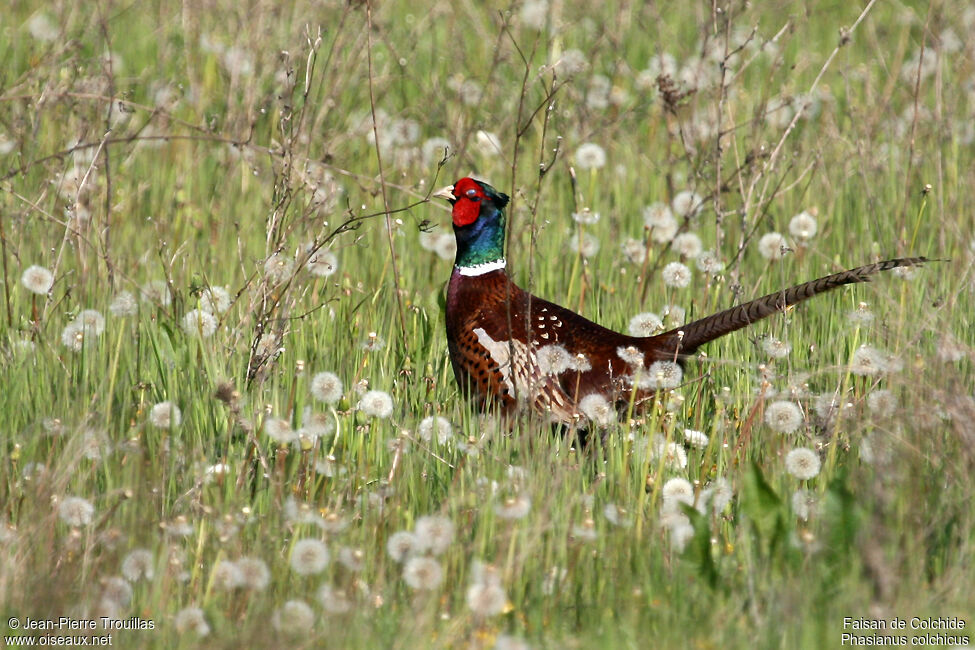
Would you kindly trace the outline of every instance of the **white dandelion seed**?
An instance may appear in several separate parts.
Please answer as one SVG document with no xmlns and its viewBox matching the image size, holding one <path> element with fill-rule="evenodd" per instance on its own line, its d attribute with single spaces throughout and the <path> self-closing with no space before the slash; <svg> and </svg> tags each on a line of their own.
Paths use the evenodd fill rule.
<svg viewBox="0 0 975 650">
<path fill-rule="evenodd" d="M 269 417 L 264 420 L 263 431 L 273 442 L 281 444 L 289 444 L 297 440 L 297 434 L 292 428 L 290 422 L 281 418 L 273 418 Z"/>
<path fill-rule="evenodd" d="M 453 260 L 456 256 L 457 248 L 456 239 L 452 233 L 440 233 L 435 239 L 433 243 L 433 252 L 440 258 L 446 260 Z"/>
<path fill-rule="evenodd" d="M 25 270 L 21 277 L 21 283 L 27 290 L 40 295 L 45 295 L 53 288 L 54 278 L 53 273 L 46 268 L 36 265 L 32 265 Z"/>
<path fill-rule="evenodd" d="M 671 510 L 679 510 L 678 504 L 683 503 L 689 505 L 694 505 L 694 489 L 692 484 L 684 478 L 676 477 L 668 480 L 662 487 L 661 492 L 664 508 Z"/>
<path fill-rule="evenodd" d="M 324 542 L 318 539 L 310 538 L 305 538 L 295 542 L 291 553 L 290 564 L 293 571 L 300 575 L 310 575 L 317 574 L 324 570 L 330 559 L 328 550 Z"/>
<path fill-rule="evenodd" d="M 508 498 L 501 502 L 496 504 L 494 508 L 495 513 L 499 518 L 509 520 L 518 520 L 527 516 L 531 509 L 531 500 L 527 493 L 523 492 Z"/>
<path fill-rule="evenodd" d="M 803 211 L 796 215 L 790 220 L 789 227 L 790 234 L 797 240 L 801 242 L 807 242 L 817 235 L 818 225 L 815 217 L 810 211 Z"/>
<path fill-rule="evenodd" d="M 289 600 L 273 612 L 271 622 L 274 629 L 285 634 L 297 636 L 307 633 L 314 626 L 315 614 L 311 607 L 302 600 Z"/>
<path fill-rule="evenodd" d="M 95 510 L 94 506 L 87 500 L 80 497 L 70 496 L 62 499 L 58 506 L 58 513 L 60 518 L 68 525 L 74 527 L 80 527 L 90 525 L 94 516 Z"/>
<path fill-rule="evenodd" d="M 428 515 L 417 519 L 414 529 L 417 551 L 428 551 L 434 555 L 440 555 L 448 549 L 454 538 L 455 530 L 453 522 L 448 517 L 437 515 Z"/>
<path fill-rule="evenodd" d="M 649 337 L 661 332 L 664 328 L 662 319 L 658 315 L 651 312 L 644 312 L 638 314 L 631 318 L 628 324 L 628 333 L 633 336 L 638 337 Z"/>
<path fill-rule="evenodd" d="M 703 198 L 695 192 L 688 190 L 677 193 L 674 197 L 671 204 L 674 214 L 685 217 L 692 217 L 697 215 L 703 207 L 704 203 Z"/>
<path fill-rule="evenodd" d="M 605 150 L 597 144 L 593 143 L 586 143 L 579 146 L 575 153 L 575 159 L 576 165 L 580 170 L 597 169 L 604 167 L 607 161 Z"/>
<path fill-rule="evenodd" d="M 62 344 L 71 351 L 78 352 L 88 346 L 95 338 L 94 336 L 86 333 L 86 329 L 80 324 L 76 322 L 72 322 L 62 330 L 61 339 Z"/>
<path fill-rule="evenodd" d="M 138 310 L 138 304 L 132 293 L 127 291 L 120 291 L 113 299 L 109 306 L 110 313 L 117 317 L 131 316 L 136 314 Z"/>
<path fill-rule="evenodd" d="M 203 290 L 200 295 L 200 308 L 205 311 L 215 314 L 223 314 L 230 308 L 231 302 L 230 294 L 226 288 L 218 286 L 211 286 Z"/>
<path fill-rule="evenodd" d="M 654 442 L 652 458 L 654 462 L 662 459 L 666 468 L 678 470 L 686 468 L 687 464 L 687 456 L 683 446 L 675 442 L 666 442 L 666 440 L 658 436 L 659 439 Z"/>
<path fill-rule="evenodd" d="M 800 480 L 807 480 L 813 478 L 819 474 L 821 463 L 819 456 L 813 450 L 806 448 L 797 448 L 792 450 L 786 455 L 785 462 L 787 471 Z"/>
<path fill-rule="evenodd" d="M 662 268 L 661 275 L 665 286 L 675 288 L 686 288 L 690 284 L 692 276 L 691 271 L 687 266 L 679 262 L 671 262 Z"/>
<path fill-rule="evenodd" d="M 334 274 L 338 269 L 338 259 L 336 254 L 330 250 L 321 247 L 320 249 L 311 254 L 305 264 L 305 269 L 313 275 L 319 277 L 328 277 Z M 310 244 L 305 248 L 310 251 L 314 246 Z"/>
<path fill-rule="evenodd" d="M 316 595 L 323 608 L 327 613 L 334 614 L 343 614 L 348 612 L 353 608 L 353 603 L 349 597 L 345 590 L 334 587 L 326 583 L 321 585 Z"/>
<path fill-rule="evenodd" d="M 401 563 L 416 553 L 420 547 L 416 535 L 409 531 L 404 530 L 392 534 L 389 538 L 386 546 L 387 552 L 392 559 Z"/>
<path fill-rule="evenodd" d="M 644 354 L 634 346 L 619 346 L 616 351 L 618 357 L 633 368 L 642 368 L 644 364 Z"/>
<path fill-rule="evenodd" d="M 873 376 L 883 373 L 886 369 L 886 361 L 883 353 L 879 350 L 871 346 L 863 345 L 853 353 L 850 365 L 850 372 L 859 376 Z"/>
<path fill-rule="evenodd" d="M 102 314 L 97 310 L 91 309 L 87 309 L 80 312 L 75 318 L 73 322 L 83 328 L 85 333 L 97 337 L 104 333 L 105 325 L 105 320 Z"/>
<path fill-rule="evenodd" d="M 403 577 L 406 584 L 415 590 L 433 590 L 441 584 L 443 577 L 443 571 L 440 564 L 435 559 L 427 557 L 411 557 L 406 562 L 403 569 Z"/>
<path fill-rule="evenodd" d="M 777 432 L 787 434 L 795 432 L 802 424 L 803 420 L 803 416 L 801 411 L 797 405 L 789 401 L 780 400 L 773 402 L 766 408 L 765 415 L 765 421 L 771 429 Z"/>
<path fill-rule="evenodd" d="M 583 257 L 588 258 L 592 257 L 598 253 L 600 246 L 599 240 L 592 234 L 587 232 L 583 232 L 578 235 L 571 236 L 568 240 L 568 247 L 571 252 L 579 254 Z"/>
<path fill-rule="evenodd" d="M 787 357 L 791 351 L 791 345 L 788 343 L 774 337 L 767 337 L 762 341 L 762 346 L 766 354 L 770 357 L 776 359 L 781 359 Z"/>
<path fill-rule="evenodd" d="M 255 557 L 242 557 L 237 560 L 236 564 L 241 576 L 241 582 L 240 586 L 251 591 L 263 591 L 270 583 L 271 574 L 267 565 L 262 559 Z"/>
<path fill-rule="evenodd" d="M 731 485 L 726 478 L 718 477 L 709 488 L 709 494 L 712 511 L 716 514 L 721 514 L 731 501 L 734 495 Z"/>
<path fill-rule="evenodd" d="M 707 275 L 713 276 L 716 275 L 725 269 L 725 265 L 720 259 L 715 252 L 709 250 L 701 252 L 695 259 L 695 263 L 698 269 Z"/>
<path fill-rule="evenodd" d="M 780 233 L 775 232 L 771 232 L 762 236 L 758 243 L 758 248 L 761 255 L 768 260 L 773 261 L 782 259 L 788 250 L 788 245 L 785 239 Z"/>
<path fill-rule="evenodd" d="M 357 408 L 366 415 L 383 419 L 390 417 L 393 411 L 393 402 L 391 397 L 388 393 L 377 390 L 372 390 L 365 393 L 360 400 Z"/>
<path fill-rule="evenodd" d="M 432 441 L 435 435 L 439 444 L 444 444 L 452 438 L 452 427 L 449 421 L 445 418 L 438 416 L 429 416 L 421 421 L 418 427 L 417 432 L 420 438 L 428 442 Z"/>
<path fill-rule="evenodd" d="M 597 223 L 600 219 L 600 213 L 593 212 L 590 208 L 586 207 L 578 212 L 573 212 L 571 216 L 574 221 L 583 225 L 591 225 Z"/>
<path fill-rule="evenodd" d="M 536 359 L 538 366 L 540 372 L 545 375 L 558 375 L 570 369 L 573 362 L 573 357 L 563 346 L 556 344 L 551 344 L 539 348 L 536 352 Z"/>
<path fill-rule="evenodd" d="M 168 284 L 163 281 L 150 281 L 143 285 L 140 290 L 141 297 L 142 301 L 155 304 L 164 307 L 168 307 L 172 301 L 172 295 Z"/>
<path fill-rule="evenodd" d="M 633 264 L 643 264 L 646 260 L 647 254 L 647 250 L 643 242 L 632 238 L 627 238 L 622 242 L 621 249 L 626 260 Z"/>
<path fill-rule="evenodd" d="M 818 500 L 815 494 L 804 489 L 798 489 L 791 495 L 791 503 L 793 512 L 797 518 L 807 521 L 816 514 L 818 507 Z"/>
<path fill-rule="evenodd" d="M 700 256 L 703 251 L 703 245 L 701 239 L 696 233 L 690 232 L 686 232 L 676 235 L 671 241 L 671 247 L 680 255 L 688 259 L 695 259 Z"/>
<path fill-rule="evenodd" d="M 120 572 L 125 579 L 131 582 L 136 582 L 142 579 L 150 581 L 154 578 L 155 572 L 155 561 L 153 555 L 149 550 L 143 549 L 136 549 L 129 552 L 122 561 Z"/>
<path fill-rule="evenodd" d="M 278 284 L 283 282 L 292 276 L 294 268 L 294 259 L 279 252 L 273 254 L 267 258 L 264 264 L 264 269 L 267 280 L 273 284 Z"/>
<path fill-rule="evenodd" d="M 663 203 L 657 202 L 644 208 L 643 213 L 644 226 L 650 229 L 653 241 L 657 243 L 664 244 L 668 243 L 673 239 L 677 232 L 679 225 L 670 207 Z"/>
<path fill-rule="evenodd" d="M 228 591 L 234 590 L 242 586 L 244 581 L 243 574 L 235 562 L 225 559 L 219 561 L 213 568 L 211 574 L 211 581 L 216 588 Z"/>
<path fill-rule="evenodd" d="M 210 633 L 211 629 L 206 620 L 203 610 L 198 607 L 191 606 L 182 609 L 174 616 L 174 626 L 178 634 L 184 634 L 192 632 L 199 636 L 206 636 Z"/>
<path fill-rule="evenodd" d="M 888 417 L 892 415 L 898 406 L 898 401 L 896 397 L 890 390 L 881 389 L 871 392 L 867 397 L 867 405 L 870 411 L 881 417 Z"/>
<path fill-rule="evenodd" d="M 154 426 L 163 429 L 172 429 L 180 426 L 182 419 L 181 409 L 169 400 L 155 404 L 150 410 L 149 417 L 149 422 Z"/>
<path fill-rule="evenodd" d="M 597 393 L 591 393 L 580 400 L 579 405 L 579 410 L 594 423 L 600 426 L 608 426 L 617 419 L 617 415 L 612 405 L 601 395 Z"/>
<path fill-rule="evenodd" d="M 483 130 L 479 130 L 476 134 L 477 147 L 481 154 L 485 156 L 496 156 L 502 153 L 503 149 L 500 138 L 496 134 Z"/>
<path fill-rule="evenodd" d="M 646 374 L 646 378 L 650 388 L 661 390 L 667 390 L 675 388 L 681 384 L 683 371 L 678 363 L 670 361 L 656 361 L 651 364 L 647 370 Z"/>
<path fill-rule="evenodd" d="M 211 312 L 200 309 L 195 309 L 185 313 L 182 323 L 182 327 L 187 334 L 193 335 L 197 335 L 203 338 L 208 338 L 214 334 L 218 325 L 218 320 Z"/>
<path fill-rule="evenodd" d="M 341 398 L 343 394 L 343 384 L 341 380 L 335 373 L 329 372 L 320 372 L 313 376 L 310 386 L 310 393 L 316 400 L 331 404 L 338 402 Z"/>
<path fill-rule="evenodd" d="M 692 447 L 701 448 L 707 447 L 709 440 L 708 436 L 704 433 L 700 431 L 691 429 L 684 429 L 684 439 L 685 443 Z"/>
</svg>

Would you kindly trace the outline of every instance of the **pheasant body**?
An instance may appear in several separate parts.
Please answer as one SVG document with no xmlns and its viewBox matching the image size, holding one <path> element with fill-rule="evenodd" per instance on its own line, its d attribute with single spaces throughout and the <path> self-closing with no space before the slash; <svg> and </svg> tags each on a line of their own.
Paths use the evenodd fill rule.
<svg viewBox="0 0 975 650">
<path fill-rule="evenodd" d="M 743 304 L 652 337 L 632 337 L 609 330 L 565 308 L 527 293 L 508 279 L 503 254 L 506 196 L 481 182 L 466 177 L 436 194 L 453 204 L 453 223 L 458 245 L 456 264 L 447 287 L 446 326 L 449 354 L 455 376 L 462 389 L 484 406 L 496 405 L 509 414 L 525 403 L 556 421 L 573 426 L 599 419 L 615 405 L 646 402 L 662 388 L 674 387 L 680 380 L 680 365 L 702 345 L 816 295 L 846 284 L 868 281 L 873 274 L 898 267 L 920 265 L 927 259 L 918 257 L 889 260 L 826 276 Z"/>
</svg>

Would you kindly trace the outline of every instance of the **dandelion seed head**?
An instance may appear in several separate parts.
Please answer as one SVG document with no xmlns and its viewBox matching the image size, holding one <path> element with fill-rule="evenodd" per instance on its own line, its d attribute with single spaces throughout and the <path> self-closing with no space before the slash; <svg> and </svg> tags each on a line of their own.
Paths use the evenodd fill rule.
<svg viewBox="0 0 975 650">
<path fill-rule="evenodd" d="M 41 295 L 45 295 L 53 288 L 54 278 L 53 273 L 46 268 L 38 265 L 32 265 L 25 270 L 21 277 L 21 284 L 29 291 Z"/>
<path fill-rule="evenodd" d="M 796 215 L 790 220 L 789 227 L 790 234 L 797 240 L 801 242 L 808 242 L 817 234 L 818 226 L 815 216 L 810 211 L 803 211 Z"/>
<path fill-rule="evenodd" d="M 151 303 L 163 307 L 167 307 L 171 305 L 172 301 L 172 295 L 168 284 L 163 281 L 151 281 L 146 283 L 141 287 L 140 292 L 141 298 L 143 302 Z"/>
<path fill-rule="evenodd" d="M 663 486 L 661 490 L 664 506 L 673 510 L 679 510 L 676 504 L 683 503 L 689 505 L 694 505 L 694 489 L 692 484 L 685 479 L 679 477 L 675 477 L 668 480 Z"/>
<path fill-rule="evenodd" d="M 807 480 L 815 477 L 820 472 L 821 462 L 819 456 L 813 450 L 806 448 L 797 448 L 792 450 L 786 455 L 785 462 L 787 471 L 800 480 Z"/>
<path fill-rule="evenodd" d="M 246 589 L 253 591 L 263 591 L 270 583 L 271 574 L 267 565 L 262 559 L 255 557 L 242 557 L 237 560 L 236 564 L 241 576 L 241 586 Z"/>
<path fill-rule="evenodd" d="M 695 262 L 698 269 L 707 275 L 715 276 L 725 269 L 725 265 L 720 259 L 714 251 L 707 250 L 702 252 L 696 257 Z"/>
<path fill-rule="evenodd" d="M 359 401 L 358 408 L 361 412 L 368 416 L 384 419 L 390 417 L 393 411 L 393 402 L 391 396 L 385 392 L 376 390 L 372 390 L 365 393 Z"/>
<path fill-rule="evenodd" d="M 179 634 L 184 634 L 192 632 L 201 637 L 206 636 L 210 633 L 211 629 L 206 620 L 203 610 L 198 607 L 191 606 L 182 609 L 174 616 L 174 627 Z"/>
<path fill-rule="evenodd" d="M 329 404 L 333 404 L 339 401 L 343 394 L 343 384 L 340 378 L 334 373 L 325 371 L 315 374 L 310 385 L 310 393 L 315 399 Z"/>
<path fill-rule="evenodd" d="M 775 359 L 781 359 L 787 357 L 791 351 L 791 345 L 788 343 L 774 337 L 767 337 L 762 342 L 763 349 L 768 356 Z"/>
<path fill-rule="evenodd" d="M 673 288 L 686 288 L 690 284 L 692 276 L 691 271 L 687 266 L 679 262 L 671 262 L 662 268 L 661 275 L 665 286 Z"/>
<path fill-rule="evenodd" d="M 428 557 L 411 557 L 406 562 L 403 569 L 403 578 L 407 585 L 415 590 L 433 590 L 441 584 L 443 577 L 443 571 L 440 564 L 435 559 Z"/>
<path fill-rule="evenodd" d="M 414 528 L 414 533 L 418 550 L 425 550 L 435 555 L 439 555 L 446 551 L 454 540 L 455 530 L 453 522 L 448 517 L 437 515 L 429 515 L 418 518 Z"/>
<path fill-rule="evenodd" d="M 419 542 L 415 534 L 409 531 L 404 530 L 392 534 L 387 541 L 387 552 L 392 559 L 401 563 L 411 556 L 415 553 L 419 552 L 420 546 Z"/>
<path fill-rule="evenodd" d="M 785 239 L 780 233 L 774 232 L 770 232 L 762 236 L 758 243 L 758 248 L 761 255 L 766 259 L 772 261 L 779 260 L 783 258 L 788 249 L 788 245 Z"/>
<path fill-rule="evenodd" d="M 668 244 L 675 236 L 679 228 L 679 225 L 670 208 L 665 204 L 657 202 L 646 207 L 643 212 L 643 218 L 645 226 L 651 230 L 651 237 L 654 242 L 661 244 Z"/>
<path fill-rule="evenodd" d="M 475 616 L 482 618 L 494 616 L 505 612 L 508 602 L 507 595 L 500 584 L 476 582 L 467 589 L 466 600 L 468 607 Z"/>
<path fill-rule="evenodd" d="M 540 372 L 545 375 L 558 375 L 570 369 L 573 362 L 573 357 L 563 346 L 556 344 L 551 344 L 539 348 L 536 352 L 536 359 L 538 366 Z"/>
<path fill-rule="evenodd" d="M 605 166 L 607 160 L 605 150 L 597 144 L 593 143 L 586 143 L 579 146 L 575 153 L 575 162 L 577 167 L 582 170 L 599 169 Z"/>
<path fill-rule="evenodd" d="M 328 277 L 334 274 L 338 269 L 339 265 L 337 255 L 329 249 L 322 248 L 310 254 L 304 268 L 313 275 L 317 277 Z M 313 249 L 314 245 L 310 244 L 305 248 L 309 251 Z"/>
<path fill-rule="evenodd" d="M 647 250 L 642 241 L 631 238 L 627 238 L 622 242 L 621 249 L 625 258 L 632 264 L 642 264 L 646 261 L 647 255 Z"/>
<path fill-rule="evenodd" d="M 325 543 L 318 539 L 312 538 L 305 538 L 295 542 L 291 553 L 290 564 L 293 571 L 300 575 L 312 575 L 317 574 L 324 570 L 330 559 L 329 553 Z"/>
<path fill-rule="evenodd" d="M 445 418 L 438 416 L 429 416 L 421 421 L 418 427 L 417 432 L 420 438 L 428 442 L 432 441 L 435 435 L 438 443 L 442 445 L 451 439 L 452 435 L 452 427 L 449 421 Z"/>
<path fill-rule="evenodd" d="M 269 283 L 274 284 L 278 284 L 284 282 L 292 276 L 294 269 L 294 259 L 279 252 L 273 254 L 267 258 L 264 264 L 265 275 Z"/>
<path fill-rule="evenodd" d="M 72 322 L 62 330 L 61 339 L 62 344 L 71 351 L 78 352 L 82 350 L 94 340 L 94 336 L 86 334 L 85 328 L 80 324 L 76 322 Z"/>
<path fill-rule="evenodd" d="M 548 14 L 548 0 L 528 0 L 522 4 L 519 12 L 519 16 L 521 24 L 528 28 L 538 31 L 544 30 Z"/>
<path fill-rule="evenodd" d="M 211 574 L 211 581 L 216 588 L 227 591 L 232 591 L 242 586 L 244 581 L 243 574 L 235 562 L 224 559 L 218 562 L 213 568 Z"/>
<path fill-rule="evenodd" d="M 574 221 L 583 225 L 591 225 L 597 223 L 601 217 L 600 213 L 592 211 L 590 208 L 586 207 L 578 212 L 573 212 L 571 216 Z"/>
<path fill-rule="evenodd" d="M 316 595 L 325 612 L 332 614 L 343 614 L 351 611 L 353 604 L 346 591 L 326 583 L 321 585 Z"/>
<path fill-rule="evenodd" d="M 638 337 L 649 337 L 661 332 L 664 328 L 662 319 L 658 315 L 651 312 L 644 312 L 636 315 L 630 319 L 628 326 L 628 333 L 633 336 Z"/>
<path fill-rule="evenodd" d="M 671 204 L 674 214 L 684 217 L 694 217 L 700 212 L 704 205 L 703 198 L 695 192 L 689 190 L 685 190 L 676 194 L 673 199 Z"/>
<path fill-rule="evenodd" d="M 592 233 L 584 232 L 577 235 L 573 235 L 568 238 L 568 247 L 571 252 L 581 255 L 582 257 L 589 258 L 594 256 L 598 253 L 600 246 L 599 241 Z"/>
<path fill-rule="evenodd" d="M 787 434 L 795 432 L 803 423 L 803 416 L 801 411 L 797 405 L 789 401 L 780 400 L 773 402 L 766 408 L 765 415 L 765 420 L 769 427 L 773 430 L 780 433 Z"/>
<path fill-rule="evenodd" d="M 359 572 L 364 568 L 365 562 L 365 553 L 360 549 L 348 547 L 343 547 L 339 549 L 337 560 L 341 564 L 350 571 L 355 572 Z"/>
<path fill-rule="evenodd" d="M 182 420 L 181 409 L 169 400 L 155 404 L 150 410 L 149 417 L 149 421 L 153 426 L 163 429 L 172 429 L 180 426 Z"/>
<path fill-rule="evenodd" d="M 888 417 L 892 415 L 898 406 L 898 401 L 895 395 L 889 390 L 880 389 L 872 392 L 867 396 L 866 402 L 870 411 L 881 417 Z"/>
<path fill-rule="evenodd" d="M 683 371 L 678 363 L 670 361 L 656 361 L 651 364 L 646 372 L 646 378 L 652 388 L 659 390 L 667 390 L 675 388 L 682 382 Z"/>
<path fill-rule="evenodd" d="M 633 368 L 642 368 L 644 364 L 644 356 L 642 352 L 634 346 L 630 345 L 631 346 L 618 346 L 616 352 L 618 357 Z"/>
<path fill-rule="evenodd" d="M 280 444 L 289 444 L 293 442 L 297 439 L 297 434 L 292 428 L 290 422 L 282 418 L 275 418 L 269 417 L 264 420 L 263 431 L 273 442 Z"/>
<path fill-rule="evenodd" d="M 871 346 L 863 345 L 853 353 L 850 365 L 850 371 L 854 374 L 860 376 L 873 376 L 883 373 L 886 369 L 886 361 L 883 353 L 879 350 Z"/>
<path fill-rule="evenodd" d="M 798 489 L 791 495 L 791 503 L 793 512 L 797 518 L 807 521 L 816 514 L 818 507 L 818 501 L 815 494 L 804 489 Z"/>
<path fill-rule="evenodd" d="M 517 520 L 522 519 L 530 513 L 531 509 L 531 500 L 528 494 L 523 491 L 513 496 L 511 496 L 496 504 L 494 508 L 495 513 L 499 518 L 507 520 Z"/>
<path fill-rule="evenodd" d="M 731 501 L 734 495 L 731 485 L 726 478 L 720 477 L 714 481 L 710 487 L 710 500 L 712 511 L 716 514 L 721 514 Z"/>
<path fill-rule="evenodd" d="M 696 259 L 703 253 L 703 245 L 699 236 L 693 232 L 685 232 L 676 235 L 671 241 L 671 247 L 681 256 L 688 259 Z"/>
<path fill-rule="evenodd" d="M 684 428 L 684 439 L 685 443 L 692 447 L 701 448 L 707 447 L 709 440 L 708 436 L 704 433 L 698 430 L 688 429 Z"/>
<path fill-rule="evenodd" d="M 138 310 L 138 304 L 132 293 L 127 291 L 120 291 L 113 299 L 109 306 L 110 313 L 117 317 L 131 316 L 136 314 Z"/>
<path fill-rule="evenodd" d="M 200 295 L 200 308 L 205 311 L 215 314 L 223 314 L 230 308 L 231 302 L 231 298 L 229 293 L 226 288 L 218 286 L 211 286 L 203 290 Z"/>
<path fill-rule="evenodd" d="M 450 233 L 440 233 L 435 239 L 433 243 L 433 252 L 440 258 L 446 260 L 451 260 L 455 259 L 457 250 L 456 238 Z"/>
<path fill-rule="evenodd" d="M 496 156 L 502 153 L 503 149 L 500 138 L 494 133 L 482 130 L 476 132 L 476 141 L 478 150 L 483 156 L 490 157 Z"/>
<path fill-rule="evenodd" d="M 185 314 L 182 322 L 182 326 L 185 332 L 190 335 L 196 335 L 205 338 L 212 336 L 216 331 L 218 324 L 218 320 L 211 312 L 200 309 L 193 309 Z"/>
<path fill-rule="evenodd" d="M 290 600 L 274 611 L 271 621 L 273 628 L 282 633 L 293 636 L 299 636 L 307 633 L 314 626 L 315 614 L 311 607 L 302 600 Z"/>
<path fill-rule="evenodd" d="M 583 397 L 579 402 L 579 410 L 591 421 L 600 426 L 608 426 L 617 419 L 615 410 L 608 400 L 600 394 L 596 393 L 591 393 Z"/>
<path fill-rule="evenodd" d="M 149 550 L 143 549 L 136 549 L 129 552 L 124 558 L 122 562 L 120 572 L 125 579 L 131 582 L 136 582 L 142 579 L 150 581 L 154 578 L 155 572 L 155 561 L 153 555 Z"/>
<path fill-rule="evenodd" d="M 95 513 L 95 508 L 89 501 L 81 497 L 71 496 L 62 499 L 58 506 L 58 512 L 60 519 L 70 526 L 75 527 L 82 527 L 91 524 Z"/>
</svg>

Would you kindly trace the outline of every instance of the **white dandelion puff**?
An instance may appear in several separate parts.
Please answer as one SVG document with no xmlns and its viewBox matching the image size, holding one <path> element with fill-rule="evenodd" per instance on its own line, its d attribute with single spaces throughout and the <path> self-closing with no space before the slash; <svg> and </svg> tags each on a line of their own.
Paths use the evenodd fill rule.
<svg viewBox="0 0 975 650">
<path fill-rule="evenodd" d="M 61 500 L 58 506 L 58 513 L 60 518 L 68 525 L 74 527 L 80 527 L 90 525 L 93 519 L 95 512 L 94 506 L 87 500 L 81 497 L 69 496 Z"/>
<path fill-rule="evenodd" d="M 681 384 L 683 371 L 678 363 L 670 361 L 656 361 L 651 364 L 647 370 L 646 375 L 646 379 L 649 383 L 650 387 L 659 390 L 667 390 L 675 388 Z"/>
<path fill-rule="evenodd" d="M 403 577 L 406 584 L 415 590 L 433 590 L 441 584 L 443 577 L 443 571 L 441 565 L 435 559 L 427 557 L 412 557 L 407 560 L 403 569 Z"/>
<path fill-rule="evenodd" d="M 690 232 L 686 232 L 676 235 L 671 241 L 671 247 L 681 256 L 688 259 L 695 259 L 700 256 L 703 251 L 703 245 L 701 239 L 696 233 Z"/>
<path fill-rule="evenodd" d="M 688 217 L 692 217 L 698 214 L 703 207 L 704 203 L 703 198 L 695 192 L 688 190 L 677 193 L 674 197 L 671 204 L 674 213 L 679 216 Z"/>
<path fill-rule="evenodd" d="M 27 290 L 40 295 L 45 295 L 53 288 L 54 276 L 52 272 L 46 268 L 38 265 L 32 265 L 25 270 L 21 277 L 21 283 Z"/>
<path fill-rule="evenodd" d="M 331 404 L 338 402 L 341 398 L 343 394 L 343 384 L 340 378 L 335 373 L 329 372 L 319 372 L 312 379 L 310 387 L 310 393 L 316 400 Z"/>
<path fill-rule="evenodd" d="M 761 255 L 768 260 L 773 261 L 782 259 L 788 250 L 788 245 L 785 239 L 780 233 L 775 232 L 771 232 L 762 236 L 758 243 L 758 248 Z"/>
<path fill-rule="evenodd" d="M 545 375 L 558 375 L 570 369 L 573 362 L 573 357 L 563 346 L 556 344 L 551 344 L 539 348 L 536 352 L 536 359 L 538 366 L 540 372 Z"/>
<path fill-rule="evenodd" d="M 613 406 L 601 395 L 597 393 L 591 393 L 583 398 L 579 403 L 579 410 L 588 418 L 593 422 L 601 426 L 607 426 L 616 420 L 617 416 Z"/>
<path fill-rule="evenodd" d="M 110 313 L 117 317 L 131 316 L 136 314 L 138 310 L 138 303 L 132 293 L 127 291 L 120 291 L 113 299 L 109 306 Z"/>
<path fill-rule="evenodd" d="M 294 259 L 279 252 L 273 254 L 267 258 L 264 264 L 264 268 L 265 274 L 269 282 L 273 284 L 278 284 L 283 282 L 292 276 L 294 268 Z"/>
<path fill-rule="evenodd" d="M 435 555 L 439 555 L 446 551 L 454 540 L 455 530 L 453 522 L 445 516 L 429 515 L 417 519 L 414 529 L 417 550 L 427 550 Z"/>
<path fill-rule="evenodd" d="M 803 420 L 803 416 L 801 411 L 797 405 L 789 401 L 780 400 L 773 402 L 766 408 L 765 415 L 765 421 L 771 429 L 777 432 L 787 434 L 795 432 L 802 424 Z"/>
<path fill-rule="evenodd" d="M 365 393 L 359 401 L 358 408 L 361 412 L 368 416 L 384 419 L 390 417 L 393 411 L 393 402 L 391 397 L 388 393 L 377 390 L 372 390 Z"/>
<path fill-rule="evenodd" d="M 606 154 L 604 149 L 596 143 L 586 143 L 579 146 L 575 153 L 575 161 L 578 168 L 583 170 L 592 169 L 598 169 L 604 167 L 606 163 Z"/>
<path fill-rule="evenodd" d="M 430 442 L 436 436 L 437 442 L 442 445 L 452 438 L 452 427 L 449 421 L 445 418 L 438 416 L 429 416 L 421 421 L 417 430 L 419 437 L 425 441 Z"/>
<path fill-rule="evenodd" d="M 810 211 L 803 211 L 796 215 L 790 220 L 789 227 L 790 234 L 797 240 L 801 242 L 807 242 L 817 235 L 818 225 L 815 217 Z"/>
<path fill-rule="evenodd" d="M 690 284 L 692 276 L 690 269 L 685 265 L 679 262 L 671 262 L 662 268 L 661 275 L 665 286 L 675 288 L 686 288 Z"/>
<path fill-rule="evenodd" d="M 296 636 L 305 634 L 313 627 L 315 620 L 315 613 L 308 604 L 300 600 L 288 600 L 272 614 L 271 622 L 274 629 L 284 634 Z"/>
<path fill-rule="evenodd" d="M 203 338 L 208 338 L 214 334 L 218 325 L 218 320 L 211 312 L 200 309 L 195 309 L 185 313 L 182 323 L 184 331 L 188 334 L 201 336 Z"/>
<path fill-rule="evenodd" d="M 419 542 L 415 534 L 409 531 L 399 531 L 390 535 L 386 546 L 387 552 L 392 559 L 398 562 L 402 562 L 417 552 L 420 547 Z"/>
<path fill-rule="evenodd" d="M 311 575 L 321 573 L 328 564 L 330 557 L 325 543 L 318 539 L 310 538 L 306 538 L 296 541 L 291 552 L 290 564 L 293 571 L 300 575 Z"/>
<path fill-rule="evenodd" d="M 797 448 L 792 450 L 786 455 L 785 462 L 787 471 L 800 480 L 807 480 L 813 478 L 819 474 L 821 463 L 819 456 L 813 450 L 806 448 Z"/>
<path fill-rule="evenodd" d="M 661 332 L 664 328 L 662 319 L 658 315 L 651 312 L 644 312 L 638 314 L 631 318 L 628 324 L 628 333 L 633 336 L 638 337 L 649 337 Z"/>
<path fill-rule="evenodd" d="M 155 404 L 150 410 L 149 417 L 149 421 L 153 426 L 163 429 L 172 429 L 180 426 L 182 419 L 181 409 L 169 400 Z"/>
</svg>

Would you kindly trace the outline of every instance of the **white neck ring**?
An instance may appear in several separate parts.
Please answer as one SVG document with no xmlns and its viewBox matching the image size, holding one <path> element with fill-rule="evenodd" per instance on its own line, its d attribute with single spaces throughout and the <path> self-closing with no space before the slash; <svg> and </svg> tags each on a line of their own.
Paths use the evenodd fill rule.
<svg viewBox="0 0 975 650">
<path fill-rule="evenodd" d="M 502 258 L 494 261 L 478 264 L 471 266 L 455 266 L 462 276 L 478 276 L 495 271 L 505 269 L 506 265 L 506 260 Z"/>
</svg>

